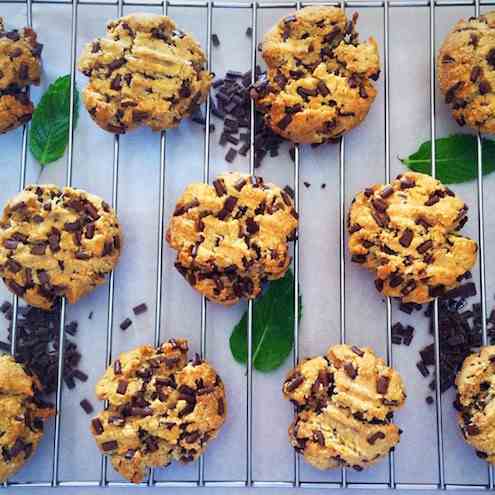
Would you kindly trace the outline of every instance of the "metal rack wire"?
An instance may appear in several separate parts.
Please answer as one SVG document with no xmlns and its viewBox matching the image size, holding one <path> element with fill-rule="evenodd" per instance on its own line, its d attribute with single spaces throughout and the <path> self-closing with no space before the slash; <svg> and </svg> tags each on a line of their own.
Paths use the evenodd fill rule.
<svg viewBox="0 0 495 495">
<path fill-rule="evenodd" d="M 330 488 L 340 487 L 446 489 L 469 488 L 494 489 L 493 471 L 490 466 L 487 485 L 452 485 L 446 483 L 443 437 L 442 406 L 440 388 L 440 348 L 435 345 L 435 382 L 438 458 L 438 484 L 403 484 L 396 481 L 394 452 L 389 454 L 389 478 L 386 484 L 353 483 L 348 480 L 346 470 L 342 469 L 340 482 L 306 482 L 301 480 L 299 456 L 294 455 L 294 478 L 286 481 L 257 481 L 253 477 L 253 302 L 248 305 L 248 356 L 246 390 L 246 462 L 244 479 L 210 481 L 205 479 L 205 464 L 200 458 L 196 480 L 156 481 L 153 470 L 143 486 L 212 486 L 307 487 Z M 390 181 L 390 93 L 389 18 L 391 9 L 407 7 L 424 7 L 429 9 L 430 114 L 432 146 L 432 171 L 435 176 L 435 145 L 436 127 L 435 96 L 435 16 L 437 8 L 444 6 L 472 6 L 474 15 L 479 15 L 481 5 L 495 5 L 495 0 L 348 0 L 320 3 L 326 5 L 381 9 L 383 16 L 384 60 L 385 156 L 385 181 Z M 213 17 L 216 10 L 233 8 L 250 10 L 252 35 L 251 52 L 251 79 L 255 82 L 258 13 L 260 9 L 281 8 L 298 9 L 312 3 L 299 1 L 282 3 L 203 0 L 185 1 L 164 0 L 153 5 L 161 6 L 165 15 L 170 7 L 194 7 L 206 11 L 207 66 L 211 68 L 211 38 Z M 6 482 L 4 486 L 28 486 L 32 487 L 59 486 L 127 486 L 131 483 L 109 481 L 107 477 L 107 458 L 102 456 L 99 480 L 90 481 L 60 480 L 60 444 L 61 416 L 63 412 L 62 373 L 66 303 L 62 303 L 59 333 L 58 380 L 56 395 L 56 406 L 59 413 L 55 418 L 54 446 L 51 481 L 34 482 Z M 116 15 L 121 16 L 125 6 L 149 6 L 138 1 L 112 0 L 0 0 L 0 4 L 26 4 L 27 24 L 31 27 L 33 4 L 68 4 L 72 6 L 71 41 L 71 103 L 75 97 L 76 56 L 78 7 L 82 5 L 99 5 L 116 6 Z M 159 344 L 163 302 L 162 291 L 166 160 L 165 151 L 167 135 L 163 132 L 160 137 L 159 196 L 157 224 L 158 236 L 157 247 L 156 298 L 154 336 L 154 344 Z M 345 247 L 346 226 L 345 189 L 345 143 L 342 137 L 339 148 L 339 167 L 340 273 L 340 341 L 346 342 L 345 287 L 346 252 Z M 478 158 L 477 198 L 480 257 L 480 292 L 481 300 L 483 345 L 487 343 L 486 319 L 487 315 L 486 293 L 482 157 L 481 136 L 477 137 Z M 295 346 L 293 358 L 295 364 L 299 359 L 299 329 L 298 325 L 299 299 L 299 247 L 296 239 L 294 247 L 294 295 L 295 321 L 293 330 Z M 112 335 L 114 323 L 114 301 L 115 281 L 113 273 L 109 280 L 105 364 L 109 365 L 112 359 Z M 113 156 L 112 199 L 113 206 L 117 211 L 118 203 L 120 136 L 114 138 Z M 210 180 L 210 98 L 206 103 L 206 126 L 204 144 L 203 182 Z M 66 171 L 66 185 L 72 185 L 74 117 L 71 104 L 70 135 L 68 147 Z M 392 341 L 391 337 L 392 315 L 391 300 L 386 300 L 386 347 L 387 361 L 393 365 Z M 19 190 L 26 184 L 28 125 L 22 131 L 22 138 Z M 296 208 L 299 212 L 300 149 L 296 145 L 293 176 Z M 207 334 L 206 329 L 207 303 L 204 297 L 201 306 L 201 331 L 200 354 L 206 356 Z M 249 171 L 254 176 L 255 160 L 254 103 L 251 103 L 251 135 Z M 13 296 L 12 353 L 15 353 L 18 313 L 18 297 Z M 434 341 L 439 343 L 438 304 L 434 306 Z"/>
</svg>

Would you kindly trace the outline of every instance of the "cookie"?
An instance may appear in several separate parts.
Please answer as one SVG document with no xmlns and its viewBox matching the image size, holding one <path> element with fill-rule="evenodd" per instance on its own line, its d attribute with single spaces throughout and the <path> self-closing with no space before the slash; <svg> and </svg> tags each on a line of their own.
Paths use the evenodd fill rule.
<svg viewBox="0 0 495 495">
<path fill-rule="evenodd" d="M 348 466 L 360 471 L 382 458 L 399 442 L 401 431 L 392 421 L 394 412 L 404 404 L 406 396 L 401 377 L 370 349 L 346 345 L 336 345 L 328 349 L 326 355 L 304 360 L 288 374 L 283 386 L 283 395 L 296 406 L 297 414 L 289 429 L 289 440 L 296 451 L 302 454 L 307 462 L 320 470 Z"/>
<path fill-rule="evenodd" d="M 151 14 L 132 14 L 108 23 L 106 36 L 95 40 L 87 45 L 79 61 L 79 70 L 91 79 L 83 92 L 84 103 L 93 120 L 105 130 L 115 133 L 122 133 L 141 126 L 148 126 L 157 131 L 177 127 L 182 119 L 190 115 L 195 108 L 205 100 L 213 77 L 205 68 L 206 58 L 200 46 L 193 37 L 180 30 L 169 17 Z"/>
<path fill-rule="evenodd" d="M 87 192 L 71 188 L 60 189 L 53 185 L 30 185 L 6 204 L 0 222 L 0 275 L 9 289 L 32 306 L 47 310 L 51 308 L 58 296 L 65 296 L 70 303 L 75 302 L 105 281 L 105 275 L 111 272 L 118 260 L 121 248 L 121 230 L 115 214 L 105 201 Z"/>
<path fill-rule="evenodd" d="M 112 465 L 124 477 L 134 483 L 140 483 L 144 478 L 149 467 L 165 467 L 174 460 L 187 463 L 194 461 L 205 451 L 208 441 L 216 437 L 225 420 L 226 406 L 224 387 L 222 381 L 212 366 L 197 356 L 187 363 L 188 340 L 172 339 L 157 348 L 143 346 L 122 354 L 105 373 L 96 386 L 96 392 L 99 399 L 108 401 L 108 408 L 91 421 L 91 429 L 98 446 L 103 453 L 110 455 Z"/>
<path fill-rule="evenodd" d="M 376 274 L 375 286 L 382 295 L 400 298 L 403 302 L 426 303 L 458 286 L 463 277 L 473 266 L 476 260 L 477 246 L 476 242 L 457 233 L 467 221 L 468 206 L 448 188 L 428 175 L 411 172 L 405 172 L 389 184 L 369 187 L 355 197 L 348 216 L 349 246 L 352 261 L 367 268 Z"/>
<path fill-rule="evenodd" d="M 253 299 L 259 295 L 264 281 L 278 279 L 285 275 L 291 260 L 288 241 L 294 239 L 298 223 L 298 216 L 294 208 L 293 200 L 287 192 L 261 178 L 238 173 L 228 173 L 218 177 L 211 185 L 202 183 L 190 185 L 179 199 L 168 228 L 166 237 L 170 246 L 177 251 L 176 268 L 195 289 L 212 301 L 228 305 L 237 303 L 242 298 Z"/>
<path fill-rule="evenodd" d="M 472 17 L 467 20 L 460 20 L 446 37 L 439 51 L 437 62 L 437 70 L 440 88 L 445 98 L 445 102 L 450 106 L 454 118 L 460 126 L 466 125 L 482 133 L 495 133 L 495 10 L 478 17 Z"/>
<path fill-rule="evenodd" d="M 343 10 L 336 7 L 314 6 L 304 8 L 282 19 L 266 34 L 262 46 L 262 55 L 268 67 L 267 76 L 259 80 L 251 92 L 258 109 L 265 114 L 265 121 L 272 130 L 281 136 L 296 143 L 308 143 L 317 144 L 338 138 L 362 122 L 368 113 L 377 93 L 374 83 L 379 77 L 380 69 L 379 56 L 376 42 L 372 37 L 366 42 L 360 42 L 355 28 L 358 14 L 354 13 L 349 21 Z"/>
<path fill-rule="evenodd" d="M 31 118 L 34 108 L 26 89 L 30 84 L 39 85 L 41 74 L 41 55 L 43 46 L 37 42 L 37 34 L 30 28 L 25 28 L 20 31 L 16 30 L 6 31 L 4 25 L 3 18 L 0 16 L 0 134 L 10 131 L 28 122 Z"/>
<path fill-rule="evenodd" d="M 455 405 L 459 411 L 458 420 L 461 431 L 467 443 L 476 449 L 477 456 L 489 462 L 495 464 L 495 411 L 494 407 L 495 387 L 495 346 L 481 347 L 481 351 L 466 358 L 456 378 L 456 385 L 458 393 Z"/>
<path fill-rule="evenodd" d="M 44 421 L 55 414 L 54 408 L 38 398 L 41 387 L 37 378 L 27 371 L 10 356 L 4 355 L 0 357 L 0 452 L 0 481 L 3 482 L 17 472 L 33 454 L 42 438 Z"/>
</svg>

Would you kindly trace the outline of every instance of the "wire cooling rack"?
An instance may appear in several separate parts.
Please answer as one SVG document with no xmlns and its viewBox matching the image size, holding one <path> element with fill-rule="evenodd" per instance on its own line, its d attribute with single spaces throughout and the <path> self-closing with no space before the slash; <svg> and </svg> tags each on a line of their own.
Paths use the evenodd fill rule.
<svg viewBox="0 0 495 495">
<path fill-rule="evenodd" d="M 328 480 L 321 477 L 311 480 L 303 472 L 302 463 L 296 454 L 293 458 L 292 479 L 256 479 L 253 467 L 253 440 L 255 425 L 253 418 L 254 392 L 252 335 L 253 331 L 253 302 L 248 303 L 248 359 L 245 384 L 243 389 L 245 408 L 243 476 L 228 479 L 214 478 L 205 475 L 205 460 L 200 458 L 195 476 L 184 479 L 158 480 L 154 471 L 142 486 L 213 486 L 234 487 L 238 486 L 344 488 L 381 488 L 458 489 L 465 488 L 494 489 L 493 469 L 487 467 L 485 480 L 481 482 L 449 482 L 446 472 L 445 428 L 439 377 L 439 346 L 435 350 L 435 416 L 436 430 L 431 440 L 433 445 L 424 447 L 436 449 L 436 466 L 434 479 L 402 481 L 397 475 L 395 452 L 390 453 L 384 481 L 366 480 L 366 473 L 356 479 L 344 468 L 339 475 Z M 479 15 L 481 7 L 495 5 L 495 1 L 436 0 L 370 1 L 327 2 L 321 4 L 363 9 L 371 9 L 382 16 L 384 135 L 384 181 L 391 179 L 390 48 L 390 15 L 397 8 L 423 9 L 428 19 L 428 42 L 429 80 L 430 136 L 433 140 L 437 134 L 437 107 L 435 85 L 436 25 L 443 8 L 461 7 L 470 9 L 473 15 Z M 57 486 L 128 486 L 126 482 L 110 479 L 107 458 L 102 456 L 98 478 L 89 480 L 61 476 L 62 453 L 61 448 L 62 427 L 61 422 L 65 411 L 62 374 L 64 330 L 66 319 L 66 300 L 62 304 L 59 334 L 60 346 L 56 406 L 59 413 L 54 421 L 53 444 L 49 480 L 13 480 L 5 483 L 5 487 L 28 486 L 32 487 Z M 180 2 L 171 1 L 152 4 L 167 14 L 170 8 L 200 9 L 205 25 L 208 68 L 212 69 L 212 41 L 213 23 L 217 14 L 228 9 L 245 10 L 250 18 L 252 33 L 250 52 L 252 78 L 254 82 L 257 59 L 257 44 L 261 37 L 258 20 L 260 13 L 271 9 L 298 9 L 310 4 L 299 2 L 230 2 L 212 1 Z M 147 7 L 150 3 L 118 0 L 0 0 L 0 11 L 7 4 L 25 4 L 27 24 L 32 26 L 34 5 L 39 9 L 50 5 L 67 6 L 71 8 L 70 46 L 71 103 L 75 96 L 76 65 L 78 46 L 78 16 L 80 8 L 88 6 L 115 8 L 115 17 L 122 16 L 126 7 L 136 8 Z M 162 132 L 159 139 L 158 210 L 156 220 L 157 235 L 156 288 L 154 314 L 154 344 L 162 341 L 161 330 L 163 322 L 164 288 L 164 231 L 166 219 L 166 178 L 167 156 L 165 151 L 168 135 Z M 341 342 L 346 342 L 348 323 L 346 308 L 347 261 L 346 246 L 346 138 L 342 138 L 338 147 L 338 198 L 339 238 L 338 258 L 339 313 L 338 322 Z M 478 174 L 476 185 L 479 251 L 479 291 L 482 314 L 487 315 L 487 286 L 485 270 L 485 207 L 481 141 L 478 135 Z M 107 301 L 107 315 L 104 366 L 110 364 L 113 356 L 115 316 L 116 279 L 114 273 L 109 278 Z M 123 137 L 115 136 L 113 141 L 112 192 L 113 207 L 118 211 L 119 175 Z M 211 134 L 210 129 L 210 100 L 206 104 L 206 125 L 204 137 L 202 179 L 207 183 L 210 179 Z M 26 185 L 28 154 L 28 138 L 29 126 L 25 126 L 19 136 L 21 140 L 21 158 L 18 188 L 22 189 Z M 296 208 L 300 211 L 302 148 L 296 147 L 292 178 L 294 187 Z M 386 356 L 389 363 L 395 362 L 391 338 L 392 314 L 392 302 L 387 298 L 385 305 Z M 66 185 L 73 185 L 74 139 L 74 116 L 71 112 L 70 138 L 68 145 L 65 178 Z M 295 289 L 294 300 L 297 323 L 299 310 L 300 262 L 299 242 L 295 241 L 293 268 L 295 275 Z M 207 330 L 207 301 L 203 298 L 201 302 L 200 355 L 205 356 L 208 339 Z M 249 169 L 254 176 L 254 120 L 252 117 Z M 12 352 L 15 353 L 18 298 L 14 297 Z M 300 350 L 299 325 L 294 325 L 295 350 L 293 356 L 294 364 L 299 360 Z M 439 340 L 438 307 L 435 303 L 434 316 L 434 339 Z M 487 343 L 486 318 L 482 319 L 483 344 Z M 436 148 L 432 145 L 432 158 L 435 165 Z M 413 457 L 422 454 L 417 450 L 409 455 Z M 99 29 L 103 33 L 103 21 Z M 274 462 L 273 472 L 278 468 Z M 254 114 L 254 104 L 250 113 Z"/>
</svg>

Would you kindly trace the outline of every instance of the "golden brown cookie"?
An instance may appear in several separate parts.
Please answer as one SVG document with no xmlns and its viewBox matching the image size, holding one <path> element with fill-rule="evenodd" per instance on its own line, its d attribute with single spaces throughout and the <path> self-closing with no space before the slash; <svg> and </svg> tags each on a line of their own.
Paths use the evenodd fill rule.
<svg viewBox="0 0 495 495">
<path fill-rule="evenodd" d="M 183 118 L 190 115 L 194 108 L 205 100 L 213 77 L 205 68 L 206 58 L 201 48 L 194 38 L 180 30 L 169 17 L 157 15 L 136 13 L 108 22 L 107 35 L 87 45 L 79 61 L 79 70 L 91 79 L 83 94 L 84 103 L 91 116 L 100 127 L 114 133 L 122 133 L 140 126 L 148 126 L 157 131 L 177 127 Z"/>
<path fill-rule="evenodd" d="M 289 373 L 283 385 L 284 397 L 296 405 L 297 415 L 289 429 L 289 439 L 294 448 L 303 455 L 306 460 L 316 468 L 325 469 L 348 466 L 360 471 L 387 454 L 399 442 L 401 430 L 392 422 L 394 411 L 402 407 L 406 397 L 403 383 L 399 374 L 377 357 L 371 349 L 345 345 L 337 345 L 329 348 L 325 356 L 306 359 Z"/>
<path fill-rule="evenodd" d="M 495 346 L 481 347 L 480 352 L 471 355 L 466 358 L 461 369 L 456 378 L 456 385 L 458 393 L 455 405 L 459 411 L 458 421 L 464 437 L 467 443 L 476 449 L 477 456 L 491 463 L 495 463 L 495 351 Z"/>
<path fill-rule="evenodd" d="M 262 53 L 268 67 L 267 76 L 256 84 L 251 93 L 257 104 L 257 108 L 265 114 L 265 121 L 278 135 L 297 143 L 321 143 L 341 136 L 364 120 L 377 93 L 373 80 L 377 80 L 380 72 L 378 49 L 373 37 L 366 42 L 359 42 L 355 27 L 358 16 L 356 12 L 349 21 L 343 10 L 336 7 L 314 6 L 304 8 L 280 20 L 265 36 L 262 47 Z"/>
<path fill-rule="evenodd" d="M 353 262 L 363 265 L 376 274 L 375 285 L 378 291 L 387 296 L 400 298 L 404 302 L 425 303 L 458 286 L 463 275 L 472 268 L 476 260 L 477 246 L 476 242 L 457 233 L 467 221 L 468 206 L 448 188 L 428 175 L 407 171 L 389 184 L 372 186 L 355 197 L 348 216 L 349 246 Z"/>
<path fill-rule="evenodd" d="M 259 295 L 264 281 L 278 279 L 285 275 L 291 260 L 288 241 L 294 238 L 298 222 L 292 199 L 288 193 L 273 184 L 265 183 L 262 178 L 236 173 L 228 173 L 218 177 L 211 185 L 201 183 L 190 185 L 179 199 L 167 232 L 167 240 L 171 247 L 177 251 L 176 267 L 193 287 L 212 301 L 228 305 L 237 303 L 242 298 L 253 299 Z"/>
<path fill-rule="evenodd" d="M 38 398 L 41 386 L 37 378 L 27 371 L 10 356 L 4 355 L 0 357 L 0 449 L 1 453 L 0 462 L 0 482 L 4 481 L 17 472 L 32 455 L 43 436 L 43 422 L 55 414 L 53 407 L 45 403 Z"/>
<path fill-rule="evenodd" d="M 41 55 L 43 46 L 37 42 L 37 34 L 30 28 L 25 28 L 20 31 L 16 30 L 6 31 L 2 17 L 0 17 L 0 134 L 16 128 L 30 120 L 34 109 L 26 90 L 30 84 L 39 85 L 41 73 Z"/>
<path fill-rule="evenodd" d="M 226 403 L 223 383 L 211 365 L 196 356 L 194 360 L 187 362 L 188 342 L 182 339 L 171 339 L 158 348 L 143 346 L 122 354 L 105 373 L 96 388 L 98 398 L 109 402 L 108 408 L 92 420 L 91 429 L 99 448 L 106 454 L 110 455 L 113 466 L 120 474 L 132 482 L 138 483 L 144 479 L 148 468 L 166 466 L 173 460 L 187 463 L 195 460 L 203 453 L 209 441 L 215 438 L 224 422 L 226 414 Z"/>
<path fill-rule="evenodd" d="M 58 296 L 65 296 L 72 304 L 105 281 L 105 275 L 111 272 L 118 260 L 121 248 L 121 231 L 116 215 L 106 202 L 96 196 L 81 190 L 70 188 L 61 189 L 53 185 L 30 185 L 7 203 L 0 221 L 0 275 L 9 289 L 32 305 L 44 309 L 50 309 Z"/>
<path fill-rule="evenodd" d="M 466 125 L 483 133 L 495 133 L 495 10 L 478 17 L 472 17 L 467 20 L 460 20 L 448 35 L 439 51 L 437 62 L 437 70 L 441 90 L 445 97 L 445 101 L 451 108 L 453 117 L 461 127 Z"/>
</svg>

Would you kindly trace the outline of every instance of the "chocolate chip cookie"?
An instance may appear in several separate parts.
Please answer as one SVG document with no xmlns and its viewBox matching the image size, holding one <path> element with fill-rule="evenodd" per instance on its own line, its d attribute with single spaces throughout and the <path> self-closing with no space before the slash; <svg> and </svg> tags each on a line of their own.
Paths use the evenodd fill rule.
<svg viewBox="0 0 495 495">
<path fill-rule="evenodd" d="M 455 405 L 459 412 L 458 419 L 461 431 L 467 443 L 476 449 L 477 456 L 491 463 L 495 463 L 495 411 L 494 407 L 495 391 L 495 346 L 482 347 L 478 353 L 468 356 L 465 360 L 461 369 L 456 378 L 456 385 L 458 393 Z"/>
<path fill-rule="evenodd" d="M 140 126 L 148 126 L 157 131 L 175 127 L 199 105 L 205 100 L 213 77 L 205 68 L 206 61 L 205 54 L 193 37 L 177 28 L 169 17 L 150 14 L 132 14 L 108 23 L 106 37 L 98 39 L 87 45 L 79 62 L 79 70 L 91 79 L 83 93 L 83 100 L 88 111 L 97 124 L 105 130 L 115 133 L 122 133 Z"/>
<path fill-rule="evenodd" d="M 265 121 L 272 130 L 283 137 L 297 143 L 319 143 L 338 138 L 362 122 L 366 116 L 377 93 L 374 83 L 378 78 L 380 71 L 379 56 L 376 42 L 372 37 L 366 42 L 360 42 L 356 30 L 357 12 L 348 20 L 343 10 L 335 7 L 314 6 L 304 8 L 282 19 L 266 34 L 262 46 L 262 53 L 268 67 L 267 76 L 258 81 L 251 93 L 257 104 L 257 108 L 265 114 Z"/>
<path fill-rule="evenodd" d="M 478 17 L 472 17 L 467 20 L 460 20 L 446 38 L 439 52 L 437 62 L 437 69 L 441 92 L 445 97 L 445 101 L 451 108 L 453 116 L 460 126 L 466 125 L 483 133 L 495 133 L 495 10 Z"/>
<path fill-rule="evenodd" d="M 44 421 L 55 414 L 54 408 L 38 398 L 41 386 L 37 378 L 27 371 L 10 356 L 4 355 L 0 357 L 0 452 L 0 481 L 2 482 L 17 472 L 33 454 L 42 438 Z"/>
<path fill-rule="evenodd" d="M 188 340 L 172 339 L 157 348 L 144 346 L 122 354 L 105 373 L 96 388 L 98 398 L 109 401 L 108 408 L 92 420 L 91 429 L 97 443 L 102 452 L 110 455 L 113 466 L 120 474 L 132 482 L 138 483 L 144 479 L 148 468 L 166 466 L 173 460 L 188 463 L 198 458 L 206 448 L 208 441 L 215 438 L 224 422 L 226 414 L 226 403 L 223 383 L 212 366 L 197 356 L 187 363 Z"/>
<path fill-rule="evenodd" d="M 477 246 L 476 242 L 457 233 L 467 221 L 468 206 L 448 188 L 428 175 L 407 171 L 389 184 L 372 186 L 359 193 L 353 201 L 348 217 L 349 247 L 353 262 L 364 266 L 376 274 L 375 286 L 382 295 L 400 298 L 404 302 L 425 303 L 453 288 L 457 287 L 464 274 L 472 268 L 476 260 Z"/>
<path fill-rule="evenodd" d="M 30 185 L 6 204 L 0 223 L 0 275 L 9 289 L 30 304 L 43 309 L 50 309 L 58 296 L 65 296 L 72 304 L 105 281 L 105 275 L 111 272 L 118 260 L 121 248 L 121 230 L 114 212 L 105 201 L 87 192 L 71 188 L 60 189 L 53 185 Z"/>
<path fill-rule="evenodd" d="M 302 453 L 307 462 L 319 469 L 326 469 L 347 466 L 360 471 L 382 458 L 399 442 L 401 430 L 392 422 L 394 412 L 404 404 L 406 396 L 400 375 L 393 369 L 386 366 L 383 360 L 375 355 L 372 349 L 346 345 L 337 345 L 330 348 L 324 356 L 306 359 L 289 373 L 283 385 L 283 395 L 296 406 L 297 414 L 289 429 L 289 440 L 296 451 Z"/>
<path fill-rule="evenodd" d="M 167 232 L 167 240 L 171 247 L 177 251 L 176 268 L 193 287 L 212 301 L 228 305 L 237 303 L 242 298 L 253 299 L 259 295 L 264 281 L 278 279 L 285 275 L 291 260 L 288 241 L 294 239 L 298 223 L 298 217 L 290 194 L 276 186 L 265 182 L 262 178 L 236 173 L 228 173 L 218 177 L 211 185 L 201 183 L 190 185 L 179 199 Z"/>
<path fill-rule="evenodd" d="M 2 17 L 0 17 L 0 134 L 10 131 L 29 121 L 33 113 L 34 107 L 26 90 L 31 84 L 39 85 L 41 73 L 41 55 L 43 46 L 37 42 L 37 34 L 30 28 L 25 28 L 20 31 L 16 30 L 6 31 Z"/>
</svg>

